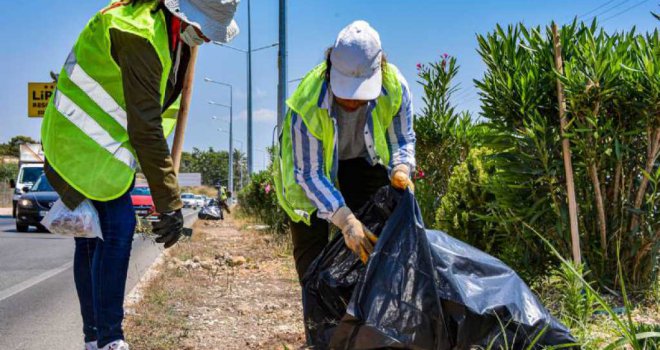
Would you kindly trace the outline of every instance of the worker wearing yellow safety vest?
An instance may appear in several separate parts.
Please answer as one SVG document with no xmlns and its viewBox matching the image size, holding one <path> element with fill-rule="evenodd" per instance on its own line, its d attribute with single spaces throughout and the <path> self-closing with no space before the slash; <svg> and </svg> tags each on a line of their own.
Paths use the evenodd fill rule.
<svg viewBox="0 0 660 350">
<path fill-rule="evenodd" d="M 97 13 L 86 25 L 70 53 L 59 76 L 56 91 L 47 108 L 42 126 L 42 139 L 47 162 L 46 175 L 66 206 L 72 210 L 88 198 L 98 211 L 103 239 L 77 238 L 74 259 L 74 278 L 81 308 L 86 349 L 104 349 L 127 350 L 122 329 L 124 294 L 132 239 L 136 223 L 130 195 L 138 163 L 149 183 L 159 219 L 153 226 L 157 242 L 164 243 L 166 249 L 176 243 L 182 233 L 183 225 L 182 206 L 178 185 L 166 139 L 174 127 L 178 103 L 192 47 L 213 40 L 228 43 L 239 31 L 232 18 L 239 0 L 117 0 Z"/>
<path fill-rule="evenodd" d="M 410 174 L 415 166 L 415 135 L 413 130 L 412 97 L 406 81 L 395 66 L 386 62 L 378 33 L 365 21 L 356 21 L 344 28 L 339 34 L 334 45 L 328 50 L 325 62 L 312 69 L 303 79 L 287 103 L 289 109 L 282 128 L 279 156 L 276 160 L 276 184 L 279 203 L 293 221 L 291 226 L 294 257 L 298 274 L 301 280 L 310 264 L 328 243 L 329 221 L 340 228 L 347 246 L 365 262 L 372 251 L 375 237 L 366 231 L 352 212 L 361 207 L 381 187 L 390 183 L 399 190 L 411 185 Z"/>
</svg>

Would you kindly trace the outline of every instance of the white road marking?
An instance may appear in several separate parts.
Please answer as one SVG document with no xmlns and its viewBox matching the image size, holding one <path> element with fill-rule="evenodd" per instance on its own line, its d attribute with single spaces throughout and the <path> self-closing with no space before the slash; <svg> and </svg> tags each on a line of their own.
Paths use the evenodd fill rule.
<svg viewBox="0 0 660 350">
<path fill-rule="evenodd" d="M 61 266 L 47 271 L 39 275 L 1 291 L 0 292 L 0 302 L 23 291 L 48 279 L 72 267 L 73 263 L 72 261 L 61 265 Z"/>
<path fill-rule="evenodd" d="M 0 291 L 0 302 L 13 296 L 23 291 L 48 279 L 64 271 L 65 271 L 73 266 L 73 261 L 61 265 L 61 266 L 47 271 L 39 275 L 22 282 L 13 286 Z M 184 221 L 188 221 L 192 219 L 197 212 L 193 212 L 184 216 Z"/>
</svg>

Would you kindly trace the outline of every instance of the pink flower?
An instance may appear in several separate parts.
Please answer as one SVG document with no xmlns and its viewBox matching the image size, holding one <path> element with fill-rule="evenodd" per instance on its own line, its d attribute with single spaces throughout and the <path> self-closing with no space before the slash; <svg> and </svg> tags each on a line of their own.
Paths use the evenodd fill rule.
<svg viewBox="0 0 660 350">
<path fill-rule="evenodd" d="M 265 186 L 265 190 L 266 194 L 269 194 L 270 190 L 271 192 L 271 187 L 269 183 Z"/>
<path fill-rule="evenodd" d="M 446 59 L 450 56 L 446 53 L 445 53 L 442 55 L 443 59 Z"/>
<path fill-rule="evenodd" d="M 423 179 L 425 176 L 425 174 L 422 169 L 418 169 L 418 170 L 414 176 L 415 181 L 416 180 L 419 179 Z"/>
<path fill-rule="evenodd" d="M 417 63 L 416 66 L 417 69 L 420 70 L 422 69 L 422 64 L 421 63 Z"/>
</svg>

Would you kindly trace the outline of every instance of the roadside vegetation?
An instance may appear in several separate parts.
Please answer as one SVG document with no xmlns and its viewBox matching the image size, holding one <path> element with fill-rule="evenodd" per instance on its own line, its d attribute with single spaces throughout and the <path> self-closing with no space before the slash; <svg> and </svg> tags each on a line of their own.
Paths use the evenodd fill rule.
<svg viewBox="0 0 660 350">
<path fill-rule="evenodd" d="M 10 188 L 10 180 L 16 179 L 19 170 L 18 166 L 19 148 L 21 144 L 30 143 L 36 143 L 36 141 L 27 136 L 20 135 L 11 138 L 7 143 L 0 143 L 0 208 L 5 207 L 10 207 L 12 203 L 12 197 L 14 190 Z"/>
<path fill-rule="evenodd" d="M 214 187 L 219 182 L 226 186 L 228 181 L 229 158 L 227 150 L 218 151 L 211 147 L 206 150 L 199 149 L 195 147 L 191 152 L 182 152 L 180 173 L 200 173 L 202 178 L 202 185 Z M 242 188 L 241 180 L 246 183 L 247 179 L 247 175 L 241 177 L 241 174 L 247 174 L 246 157 L 244 153 L 238 150 L 234 150 L 233 158 L 235 179 L 234 182 L 236 188 Z M 206 194 L 200 192 L 197 194 Z"/>
<path fill-rule="evenodd" d="M 301 315 L 300 289 L 291 257 L 282 241 L 271 235 L 251 229 L 251 224 L 228 216 L 225 221 L 199 221 L 195 224 L 193 236 L 180 242 L 166 252 L 153 278 L 142 284 L 139 303 L 128 305 L 125 330 L 132 348 L 146 350 L 205 349 L 295 349 L 304 343 L 304 332 Z"/>
<path fill-rule="evenodd" d="M 427 227 L 440 229 L 499 258 L 516 270 L 537 293 L 554 314 L 573 331 L 586 349 L 608 348 L 657 349 L 660 345 L 660 286 L 659 277 L 660 239 L 660 46 L 659 32 L 639 33 L 634 30 L 607 34 L 597 23 L 574 23 L 559 28 L 564 73 L 556 71 L 551 27 L 531 27 L 521 24 L 495 28 L 492 32 L 477 36 L 478 52 L 487 68 L 483 77 L 474 81 L 480 97 L 482 111 L 478 117 L 456 109 L 451 100 L 460 88 L 453 82 L 460 68 L 457 59 L 445 53 L 436 61 L 418 65 L 418 83 L 424 87 L 423 106 L 416 118 L 417 147 L 416 194 Z M 256 174 L 239 195 L 242 212 L 269 226 L 274 233 L 286 234 L 286 214 L 277 206 L 271 170 Z M 583 264 L 578 266 L 568 261 L 572 250 L 562 141 L 564 136 L 569 140 L 577 205 L 577 218 Z M 564 87 L 568 122 L 562 137 L 559 114 L 557 79 Z"/>
</svg>

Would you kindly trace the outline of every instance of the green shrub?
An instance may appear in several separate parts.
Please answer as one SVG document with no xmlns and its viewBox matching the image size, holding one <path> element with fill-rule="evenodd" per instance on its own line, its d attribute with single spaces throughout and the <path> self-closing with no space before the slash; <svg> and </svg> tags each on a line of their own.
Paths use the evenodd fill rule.
<svg viewBox="0 0 660 350">
<path fill-rule="evenodd" d="M 488 188 L 495 168 L 488 164 L 487 156 L 493 152 L 485 147 L 479 147 L 471 149 L 465 161 L 454 167 L 448 182 L 447 192 L 442 198 L 436 214 L 435 222 L 439 229 L 443 230 L 457 238 L 486 251 L 493 251 L 496 243 L 495 225 L 483 219 L 488 213 L 490 207 L 494 201 L 494 197 Z"/>
<path fill-rule="evenodd" d="M 288 224 L 289 220 L 287 215 L 279 205 L 277 200 L 272 173 L 269 169 L 252 175 L 249 183 L 238 193 L 239 205 L 239 210 L 246 215 L 256 219 L 270 227 L 270 230 L 276 233 L 283 234 L 287 232 Z"/>
<path fill-rule="evenodd" d="M 414 126 L 417 140 L 416 145 L 416 155 L 418 174 L 415 184 L 415 194 L 420 206 L 426 227 L 436 227 L 435 214 L 441 199 L 447 191 L 448 182 L 453 168 L 465 159 L 470 149 L 476 128 L 468 113 L 456 111 L 450 100 L 454 93 L 458 91 L 458 87 L 453 83 L 459 69 L 456 58 L 444 54 L 438 62 L 432 62 L 424 65 L 418 64 L 418 71 L 419 83 L 423 86 L 424 92 L 422 99 L 424 103 L 420 113 L 416 118 Z"/>
<path fill-rule="evenodd" d="M 562 76 L 555 69 L 551 28 L 530 27 L 520 24 L 504 28 L 499 26 L 491 33 L 478 36 L 479 52 L 486 66 L 484 77 L 477 82 L 482 102 L 482 115 L 491 132 L 482 142 L 494 152 L 491 158 L 496 169 L 493 192 L 496 198 L 489 220 L 499 222 L 499 234 L 508 234 L 512 244 L 520 245 L 520 265 L 532 267 L 549 259 L 556 261 L 525 224 L 538 230 L 565 256 L 571 256 L 571 237 L 569 227 L 566 184 L 557 98 L 557 77 L 565 88 L 568 124 L 566 135 L 570 142 L 582 256 L 594 279 L 613 288 L 618 282 L 611 263 L 615 258 L 615 243 L 621 242 L 621 265 L 630 286 L 637 290 L 647 288 L 657 279 L 660 242 L 657 187 L 654 183 L 657 166 L 654 162 L 660 152 L 660 43 L 658 31 L 641 35 L 634 32 L 606 33 L 594 24 L 573 23 L 559 28 L 565 72 Z"/>
<path fill-rule="evenodd" d="M 0 182 L 6 182 L 10 180 L 11 179 L 16 179 L 17 173 L 18 175 L 18 165 L 14 163 L 8 163 L 6 164 L 0 164 Z"/>
</svg>

